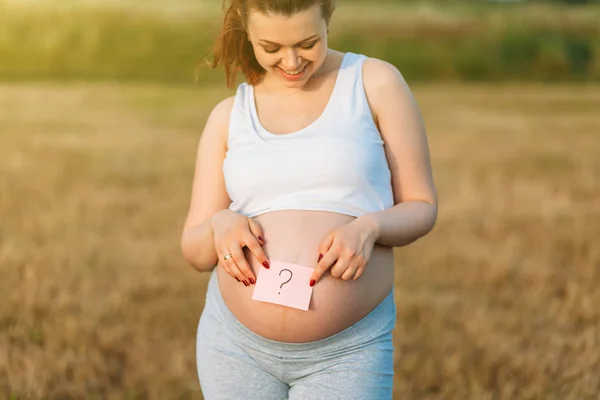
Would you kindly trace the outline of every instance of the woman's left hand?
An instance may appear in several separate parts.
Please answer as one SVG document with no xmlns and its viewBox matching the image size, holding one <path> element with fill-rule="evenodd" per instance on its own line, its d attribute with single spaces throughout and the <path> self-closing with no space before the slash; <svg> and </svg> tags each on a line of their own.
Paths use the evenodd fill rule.
<svg viewBox="0 0 600 400">
<path fill-rule="evenodd" d="M 347 224 L 331 232 L 321 243 L 319 247 L 319 254 L 317 266 L 311 277 L 310 286 L 313 286 L 330 267 L 332 276 L 346 280 L 357 280 L 362 275 L 369 260 L 374 246 L 378 236 L 378 231 L 375 222 L 366 218 L 359 217 Z"/>
</svg>

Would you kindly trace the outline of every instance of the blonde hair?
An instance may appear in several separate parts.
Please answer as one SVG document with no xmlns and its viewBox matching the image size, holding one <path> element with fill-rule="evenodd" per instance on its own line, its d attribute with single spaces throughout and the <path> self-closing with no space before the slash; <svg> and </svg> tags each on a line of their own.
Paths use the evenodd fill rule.
<svg viewBox="0 0 600 400">
<path fill-rule="evenodd" d="M 224 0 L 223 7 L 225 13 L 223 25 L 220 34 L 213 46 L 212 50 L 214 57 L 210 67 L 216 68 L 222 65 L 225 70 L 227 87 L 232 89 L 235 85 L 237 73 L 241 72 L 249 84 L 254 85 L 261 81 L 266 71 L 260 65 L 256 59 L 252 46 L 249 40 L 246 27 L 250 10 L 255 10 L 265 14 L 271 14 L 289 16 L 307 9 L 316 4 L 320 5 L 322 16 L 328 26 L 335 7 L 334 0 Z"/>
</svg>

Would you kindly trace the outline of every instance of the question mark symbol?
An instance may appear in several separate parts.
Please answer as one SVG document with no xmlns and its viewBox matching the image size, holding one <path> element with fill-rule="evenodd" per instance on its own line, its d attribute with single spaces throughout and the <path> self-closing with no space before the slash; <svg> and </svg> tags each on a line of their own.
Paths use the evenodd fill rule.
<svg viewBox="0 0 600 400">
<path fill-rule="evenodd" d="M 289 279 L 281 284 L 280 289 L 282 288 L 284 284 L 288 283 L 292 278 L 293 274 L 291 270 L 287 269 L 282 269 L 279 274 L 280 277 L 283 271 L 287 271 L 291 274 L 290 275 Z M 277 293 L 280 294 L 280 292 Z"/>
</svg>

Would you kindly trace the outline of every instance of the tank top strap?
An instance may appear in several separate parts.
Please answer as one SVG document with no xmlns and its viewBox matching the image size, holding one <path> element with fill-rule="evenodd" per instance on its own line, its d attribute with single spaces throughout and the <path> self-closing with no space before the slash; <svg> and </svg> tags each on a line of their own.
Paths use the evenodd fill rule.
<svg viewBox="0 0 600 400">
<path fill-rule="evenodd" d="M 345 55 L 341 65 L 340 66 L 339 75 L 337 84 L 340 87 L 337 93 L 343 97 L 350 92 L 347 92 L 352 89 L 355 84 L 359 71 L 357 67 L 362 64 L 362 57 L 367 58 L 360 54 L 356 54 L 348 51 Z"/>
<path fill-rule="evenodd" d="M 351 132 L 355 135 L 361 135 L 353 139 L 360 140 L 374 141 L 378 143 L 383 143 L 372 116 L 366 95 L 363 79 L 363 67 L 364 61 L 369 58 L 365 54 L 347 53 L 343 64 L 340 69 L 340 75 L 336 92 L 336 100 L 335 113 L 329 117 L 333 117 L 337 121 L 345 121 L 356 128 L 349 131 L 340 131 L 337 133 L 345 136 L 352 135 Z"/>
<path fill-rule="evenodd" d="M 254 140 L 254 136 L 249 134 L 249 128 L 254 124 L 250 111 L 250 101 L 253 101 L 251 94 L 251 89 L 247 83 L 245 82 L 239 84 L 237 88 L 229 121 L 228 137 L 227 141 L 229 149 L 242 143 Z"/>
<path fill-rule="evenodd" d="M 356 77 L 355 65 L 357 54 L 349 52 L 346 52 L 341 62 L 333 91 L 330 100 L 331 106 L 335 111 L 329 117 L 337 120 L 341 113 L 344 113 L 344 105 L 347 104 L 349 96 L 353 95 L 353 88 Z"/>
<path fill-rule="evenodd" d="M 362 79 L 362 66 L 364 61 L 367 57 L 361 54 L 349 53 L 344 68 L 340 70 L 341 75 L 340 86 L 338 94 L 343 101 L 340 103 L 344 104 L 344 110 L 338 110 L 348 115 L 344 116 L 357 116 L 357 113 L 363 112 L 363 97 L 364 89 Z"/>
</svg>

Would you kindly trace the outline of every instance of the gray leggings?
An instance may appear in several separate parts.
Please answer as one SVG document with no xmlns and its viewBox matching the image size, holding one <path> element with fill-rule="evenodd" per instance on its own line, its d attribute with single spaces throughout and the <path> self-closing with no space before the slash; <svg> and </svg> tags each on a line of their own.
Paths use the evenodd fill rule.
<svg viewBox="0 0 600 400">
<path fill-rule="evenodd" d="M 396 322 L 396 308 L 392 291 L 374 310 L 355 324 L 336 334 L 321 340 L 303 343 L 289 343 L 270 340 L 254 333 L 238 321 L 225 304 L 220 292 L 215 268 L 212 273 L 207 290 L 205 307 L 200 318 L 197 335 L 196 354 L 199 379 L 203 395 L 206 400 L 281 400 L 285 399 L 298 400 L 388 400 L 392 399 L 393 374 L 393 354 L 392 331 Z"/>
</svg>

